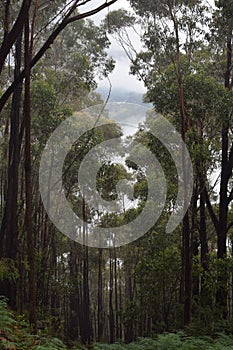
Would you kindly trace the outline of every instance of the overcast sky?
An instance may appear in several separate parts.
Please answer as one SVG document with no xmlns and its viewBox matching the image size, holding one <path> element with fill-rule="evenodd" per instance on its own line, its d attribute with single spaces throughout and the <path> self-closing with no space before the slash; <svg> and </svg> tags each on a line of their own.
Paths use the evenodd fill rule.
<svg viewBox="0 0 233 350">
<path fill-rule="evenodd" d="M 136 77 L 129 75 L 130 62 L 126 55 L 124 51 L 120 46 L 110 35 L 109 37 L 112 43 L 110 48 L 108 51 L 109 55 L 116 61 L 116 65 L 113 73 L 109 75 L 110 80 L 112 85 L 112 89 L 117 88 L 122 88 L 123 90 L 127 90 L 135 92 L 145 92 L 145 88 L 142 82 L 138 81 Z M 121 8 L 125 9 L 130 10 L 130 6 L 128 0 L 118 0 L 116 3 L 109 7 L 109 11 Z M 103 18 L 108 14 L 108 9 L 105 9 L 100 13 L 90 18 L 98 25 Z M 84 7 L 83 5 L 79 12 L 84 12 L 84 10 L 90 10 L 93 6 L 93 2 L 95 7 L 103 3 L 103 0 L 94 0 L 89 3 Z M 99 86 L 109 88 L 109 84 L 107 78 L 99 83 Z M 136 46 L 139 47 L 139 44 L 135 34 L 134 38 L 132 33 L 131 37 Z"/>
<path fill-rule="evenodd" d="M 130 66 L 130 62 L 126 55 L 124 51 L 116 41 L 110 36 L 109 37 L 111 40 L 111 46 L 108 51 L 109 55 L 113 57 L 116 62 L 116 66 L 112 74 L 109 75 L 110 80 L 112 85 L 112 89 L 117 88 L 121 88 L 124 90 L 129 90 L 129 91 L 145 93 L 146 90 L 142 82 L 139 81 L 135 76 L 129 75 Z M 130 11 L 129 1 L 125 0 L 119 0 L 108 8 L 109 10 L 107 8 L 95 15 L 90 18 L 98 25 L 102 19 L 104 19 L 108 12 L 117 9 L 122 8 Z M 86 11 L 103 4 L 104 0 L 94 0 L 89 2 L 79 10 L 82 12 Z M 138 50 L 140 50 L 140 46 L 139 42 L 136 37 L 136 34 L 131 33 L 130 37 Z M 109 87 L 108 79 L 104 79 L 106 80 L 100 82 L 99 86 Z M 214 7 L 214 0 L 206 0 L 206 3 Z"/>
</svg>

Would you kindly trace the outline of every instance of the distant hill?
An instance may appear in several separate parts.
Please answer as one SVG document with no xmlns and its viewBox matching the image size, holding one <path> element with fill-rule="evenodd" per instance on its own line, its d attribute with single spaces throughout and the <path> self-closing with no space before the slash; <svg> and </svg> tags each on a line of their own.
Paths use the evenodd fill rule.
<svg viewBox="0 0 233 350">
<path fill-rule="evenodd" d="M 109 102 L 123 102 L 139 104 L 140 105 L 149 107 L 152 105 L 150 104 L 145 104 L 143 101 L 143 95 L 144 94 L 131 91 L 118 88 L 112 88 L 110 97 Z M 104 100 L 107 98 L 109 91 L 107 88 L 102 87 L 98 87 L 97 90 L 97 92 L 101 95 Z"/>
</svg>

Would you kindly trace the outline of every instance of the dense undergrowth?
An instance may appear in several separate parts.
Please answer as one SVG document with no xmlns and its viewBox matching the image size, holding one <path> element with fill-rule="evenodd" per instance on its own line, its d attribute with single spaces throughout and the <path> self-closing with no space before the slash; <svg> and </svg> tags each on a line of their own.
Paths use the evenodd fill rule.
<svg viewBox="0 0 233 350">
<path fill-rule="evenodd" d="M 216 334 L 215 338 L 204 336 L 200 337 L 188 336 L 181 332 L 175 334 L 171 333 L 160 335 L 153 339 L 147 338 L 138 339 L 138 341 L 130 344 L 117 343 L 115 344 L 94 344 L 92 348 L 94 350 L 233 350 L 233 336 L 227 335 L 223 333 Z M 30 328 L 24 321 L 16 318 L 14 314 L 7 308 L 7 303 L 4 299 L 0 299 L 0 349 L 3 350 L 65 350 L 69 348 L 60 340 L 56 338 L 52 338 L 45 334 L 35 335 L 31 335 Z M 76 345 L 72 349 L 81 350 L 86 348 Z"/>
<path fill-rule="evenodd" d="M 214 340 L 210 337 L 188 337 L 181 333 L 175 334 L 170 333 L 168 334 L 160 335 L 155 339 L 146 338 L 142 339 L 137 342 L 126 345 L 120 344 L 114 344 L 110 345 L 102 344 L 98 344 L 94 346 L 94 350 L 233 350 L 233 338 L 224 334 L 220 334 Z"/>
<path fill-rule="evenodd" d="M 56 338 L 51 338 L 48 336 L 44 336 L 32 335 L 29 325 L 24 321 L 20 319 L 17 320 L 16 316 L 7 308 L 7 303 L 5 299 L 0 299 L 0 350 L 26 350 L 30 349 L 35 350 L 61 350 L 66 348 L 62 341 Z"/>
</svg>

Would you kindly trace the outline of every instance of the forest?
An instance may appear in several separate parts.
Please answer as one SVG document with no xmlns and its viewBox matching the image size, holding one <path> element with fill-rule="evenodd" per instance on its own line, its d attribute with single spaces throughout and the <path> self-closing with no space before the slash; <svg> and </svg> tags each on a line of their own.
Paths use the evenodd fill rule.
<svg viewBox="0 0 233 350">
<path fill-rule="evenodd" d="M 122 7 L 122 0 L 20 0 L 5 0 L 0 2 L 0 298 L 0 350 L 57 350 L 61 349 L 128 350 L 218 350 L 233 350 L 233 76 L 233 0 L 126 0 L 128 7 Z M 111 75 L 117 62 L 108 53 L 113 39 L 129 61 L 129 73 L 143 83 L 146 91 L 140 105 L 118 103 L 113 111 L 108 103 L 111 98 Z M 112 116 L 121 110 L 121 122 L 126 122 L 144 108 L 143 103 L 148 103 L 144 117 L 131 136 L 124 137 L 124 128 Z M 96 91 L 101 78 L 109 80 L 109 94 L 106 100 Z M 75 216 L 81 218 L 81 225 L 75 226 L 73 219 L 60 205 L 61 198 L 65 199 Z M 55 145 L 48 142 L 61 125 L 67 128 Z M 180 221 L 168 231 L 169 219 L 181 212 Z M 111 139 L 118 139 L 114 152 L 104 144 Z M 55 163 L 65 148 L 67 152 L 60 169 Z M 99 165 L 95 181 L 91 177 L 95 168 L 92 156 Z M 57 196 L 51 187 L 62 183 L 61 193 Z M 93 20 L 93 15 L 104 14 L 98 23 Z M 46 183 L 48 194 L 43 193 L 40 183 Z M 99 198 L 92 194 L 92 186 L 96 186 Z M 151 156 L 145 157 L 141 147 L 148 151 Z M 135 34 L 140 42 L 140 49 L 135 43 Z M 77 129 L 82 130 L 79 138 L 75 137 Z M 103 209 L 100 196 L 108 206 Z M 158 128 L 165 133 L 156 137 Z M 53 220 L 52 210 L 56 215 L 58 223 Z M 100 239 L 101 231 L 109 234 Z M 79 179 L 85 182 L 83 192 Z M 147 218 L 140 219 L 147 209 Z M 116 160 L 124 156 L 126 162 Z M 90 239 L 96 231 L 96 240 Z M 136 163 L 137 155 L 142 165 Z M 161 180 L 162 173 L 166 181 Z M 180 194 L 182 200 L 177 203 Z"/>
</svg>

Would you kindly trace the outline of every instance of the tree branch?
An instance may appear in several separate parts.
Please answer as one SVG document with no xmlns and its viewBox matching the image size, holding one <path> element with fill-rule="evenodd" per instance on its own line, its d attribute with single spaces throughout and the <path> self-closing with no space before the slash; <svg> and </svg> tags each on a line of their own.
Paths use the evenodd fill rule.
<svg viewBox="0 0 233 350">
<path fill-rule="evenodd" d="M 68 17 L 71 15 L 71 10 L 58 26 L 51 34 L 44 44 L 38 52 L 33 58 L 31 61 L 30 67 L 31 69 L 34 67 L 44 54 L 50 47 L 53 43 L 54 41 L 60 33 L 68 24 L 91 16 L 101 11 L 105 8 L 111 5 L 117 1 L 119 0 L 112 0 L 108 2 L 107 2 L 92 10 L 72 17 Z M 8 88 L 5 92 L 1 97 L 0 100 L 0 112 L 1 112 L 8 99 L 11 95 L 18 84 L 24 79 L 25 75 L 25 70 L 23 70 Z"/>
<path fill-rule="evenodd" d="M 216 214 L 214 212 L 212 205 L 210 201 L 208 192 L 207 191 L 207 190 L 205 186 L 204 190 L 206 202 L 209 213 L 214 226 L 217 232 L 218 224 L 218 220 Z"/>
<path fill-rule="evenodd" d="M 108 7 L 117 1 L 119 0 L 112 0 L 110 1 L 105 3 L 94 9 L 82 14 L 79 14 L 68 19 L 68 23 L 72 23 L 73 22 L 84 18 L 89 17 L 95 14 L 96 14 L 101 11 L 105 8 Z"/>
</svg>

